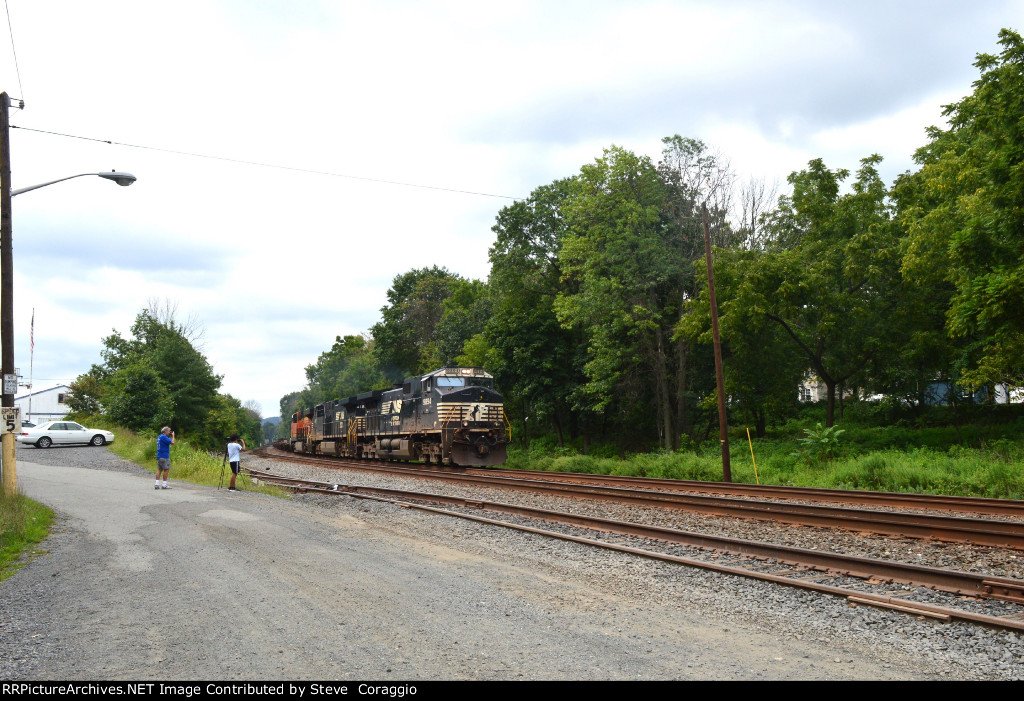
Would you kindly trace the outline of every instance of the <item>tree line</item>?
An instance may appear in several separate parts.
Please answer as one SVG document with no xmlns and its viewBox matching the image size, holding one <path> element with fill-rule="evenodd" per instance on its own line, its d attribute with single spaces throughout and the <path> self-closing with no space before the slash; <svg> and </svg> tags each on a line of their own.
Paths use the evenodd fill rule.
<svg viewBox="0 0 1024 701">
<path fill-rule="evenodd" d="M 740 184 L 726 161 L 698 139 L 666 136 L 659 162 L 615 145 L 571 176 L 546 184 L 497 213 L 488 281 L 468 280 L 437 266 L 412 270 L 395 277 L 379 322 L 365 335 L 343 336 L 306 369 L 307 386 L 282 398 L 283 431 L 294 408 L 379 388 L 447 364 L 483 366 L 494 374 L 520 438 L 550 434 L 560 443 L 579 438 L 585 450 L 594 438 L 628 449 L 678 449 L 706 437 L 714 422 L 715 389 L 701 207 L 708 209 L 730 416 L 755 427 L 758 436 L 795 410 L 798 385 L 813 374 L 826 386 L 827 424 L 832 426 L 842 397 L 880 394 L 908 404 L 923 404 L 928 386 L 937 379 L 967 388 L 1024 382 L 1024 43 L 1018 33 L 1003 29 L 999 55 L 978 54 L 979 77 L 970 96 L 944 108 L 949 127 L 928 129 L 926 144 L 913 155 L 918 169 L 901 174 L 890 187 L 878 175 L 879 155 L 866 155 L 854 172 L 815 159 L 789 176 L 783 194 L 762 181 Z"/>
<path fill-rule="evenodd" d="M 127 338 L 116 330 L 103 340 L 102 360 L 72 382 L 67 403 L 72 413 L 84 415 L 103 415 L 118 424 L 136 431 L 157 431 L 165 425 L 172 427 L 178 435 L 197 447 L 212 450 L 222 449 L 227 436 L 237 433 L 253 446 L 262 444 L 263 431 L 258 406 L 218 392 L 223 377 L 215 374 L 208 360 L 196 347 L 202 336 L 202 330 L 196 321 L 178 322 L 172 307 L 151 302 L 147 308 L 139 312 Z"/>
</svg>

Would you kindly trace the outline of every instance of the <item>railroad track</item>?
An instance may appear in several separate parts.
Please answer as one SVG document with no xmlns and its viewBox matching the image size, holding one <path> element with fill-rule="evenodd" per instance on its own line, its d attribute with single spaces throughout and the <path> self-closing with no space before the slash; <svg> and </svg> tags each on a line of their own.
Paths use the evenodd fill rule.
<svg viewBox="0 0 1024 701">
<path fill-rule="evenodd" d="M 946 622 L 956 620 L 1007 630 L 1024 631 L 1024 580 L 1013 579 L 764 543 L 509 504 L 412 491 L 357 486 L 293 478 L 248 469 L 251 478 L 300 491 L 345 496 L 391 503 L 432 513 L 456 517 L 664 561 L 806 589 L 847 599 L 851 604 L 874 606 Z M 938 603 L 908 599 L 920 588 L 926 588 L 932 596 L 945 597 Z M 620 541 L 601 540 L 596 534 Z M 495 517 L 482 516 L 486 511 Z"/>
<path fill-rule="evenodd" d="M 843 507 L 758 500 L 637 488 L 647 482 L 635 480 L 617 483 L 634 486 L 613 486 L 601 480 L 572 481 L 547 478 L 551 473 L 538 477 L 532 473 L 504 470 L 426 470 L 406 465 L 344 461 L 322 457 L 298 456 L 280 451 L 262 454 L 275 459 L 339 469 L 352 469 L 410 477 L 415 477 L 574 498 L 585 498 L 640 506 L 673 509 L 713 515 L 880 534 L 1024 550 L 1024 522 L 990 520 L 978 518 L 858 509 Z M 574 477 L 595 477 L 590 475 L 574 475 Z M 659 484 L 670 481 L 658 480 Z"/>
<path fill-rule="evenodd" d="M 397 473 L 402 470 L 428 474 L 464 474 L 476 476 L 522 478 L 528 474 L 530 479 L 581 484 L 596 484 L 648 490 L 657 490 L 808 501 L 867 505 L 896 508 L 909 508 L 984 515 L 1014 516 L 1024 519 L 1024 501 L 1019 500 L 906 493 L 795 487 L 776 485 L 753 485 L 744 483 L 714 482 L 641 477 L 483 468 L 442 467 L 408 463 L 361 461 L 320 456 L 301 456 L 274 448 L 260 448 L 257 453 L 274 459 L 300 461 L 321 460 L 328 466 L 332 463 L 339 467 L 369 471 L 379 471 L 383 469 Z"/>
</svg>

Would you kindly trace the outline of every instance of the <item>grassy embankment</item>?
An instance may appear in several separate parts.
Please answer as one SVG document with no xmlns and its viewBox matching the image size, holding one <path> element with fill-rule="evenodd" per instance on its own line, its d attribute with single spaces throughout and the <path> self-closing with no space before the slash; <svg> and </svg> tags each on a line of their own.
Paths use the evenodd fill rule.
<svg viewBox="0 0 1024 701">
<path fill-rule="evenodd" d="M 171 448 L 171 460 L 170 479 L 204 485 L 228 487 L 232 471 L 223 462 L 223 456 L 192 447 L 185 438 L 177 437 L 175 443 Z M 88 425 L 113 431 L 116 437 L 110 448 L 115 453 L 150 470 L 156 475 L 156 432 L 137 433 L 123 427 L 106 424 L 102 419 L 91 418 L 87 421 Z M 236 487 L 246 491 L 254 491 L 277 496 L 284 496 L 286 491 L 264 484 L 254 485 L 246 474 L 240 473 L 236 481 Z M 245 452 L 241 463 L 245 466 Z"/>
<path fill-rule="evenodd" d="M 877 412 L 851 410 L 832 432 L 822 431 L 823 413 L 812 408 L 753 442 L 756 475 L 745 428 L 730 428 L 730 459 L 733 482 L 891 491 L 1024 499 L 1024 414 L 1019 407 L 1006 407 L 987 413 L 981 410 L 962 416 L 947 410 L 931 410 L 915 418 L 899 418 L 888 424 Z M 701 480 L 722 480 L 721 453 L 715 430 L 705 444 L 678 451 L 619 456 L 614 447 L 600 446 L 584 456 L 571 447 L 559 448 L 549 439 L 534 440 L 529 448 L 510 448 L 508 466 L 515 468 Z"/>
<path fill-rule="evenodd" d="M 46 538 L 54 518 L 54 513 L 51 509 L 20 494 L 5 497 L 0 491 L 0 582 L 10 576 L 27 561 L 25 554 L 29 557 L 45 552 L 32 547 Z"/>
</svg>

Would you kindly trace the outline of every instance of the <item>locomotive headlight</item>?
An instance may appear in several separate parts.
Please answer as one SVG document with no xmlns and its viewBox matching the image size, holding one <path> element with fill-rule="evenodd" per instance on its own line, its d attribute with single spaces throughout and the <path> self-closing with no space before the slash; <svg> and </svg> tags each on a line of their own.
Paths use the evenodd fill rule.
<svg viewBox="0 0 1024 701">
<path fill-rule="evenodd" d="M 462 423 L 464 427 L 468 427 L 469 423 L 468 420 L 464 420 Z"/>
</svg>

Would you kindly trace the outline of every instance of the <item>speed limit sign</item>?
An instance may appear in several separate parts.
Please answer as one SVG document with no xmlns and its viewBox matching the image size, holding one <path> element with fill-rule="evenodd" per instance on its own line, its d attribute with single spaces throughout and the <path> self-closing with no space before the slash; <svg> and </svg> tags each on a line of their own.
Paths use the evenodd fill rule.
<svg viewBox="0 0 1024 701">
<path fill-rule="evenodd" d="M 21 424 L 20 411 L 20 407 L 2 407 L 2 420 L 3 422 L 2 433 L 20 433 L 22 428 Z"/>
</svg>

